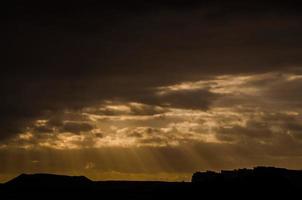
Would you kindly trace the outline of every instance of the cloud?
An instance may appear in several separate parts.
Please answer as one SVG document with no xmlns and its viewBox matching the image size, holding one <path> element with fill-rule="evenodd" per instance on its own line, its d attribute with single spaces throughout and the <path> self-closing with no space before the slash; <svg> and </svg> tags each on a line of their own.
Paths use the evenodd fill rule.
<svg viewBox="0 0 302 200">
<path fill-rule="evenodd" d="M 214 132 L 216 126 L 226 132 L 231 131 L 234 138 L 240 137 L 239 132 L 251 138 L 266 135 L 269 131 L 258 122 L 252 126 L 241 124 L 255 115 L 265 114 L 278 110 L 286 112 L 301 112 L 301 50 L 301 16 L 297 10 L 299 7 L 289 3 L 271 5 L 266 3 L 241 3 L 237 1 L 228 1 L 228 3 L 211 3 L 187 5 L 180 3 L 171 7 L 171 3 L 139 3 L 141 9 L 135 9 L 134 4 L 102 5 L 97 3 L 80 5 L 76 4 L 66 6 L 67 10 L 46 8 L 32 9 L 32 4 L 10 8 L 9 16 L 3 25 L 5 41 L 2 48 L 9 54 L 0 63 L 5 68 L 0 76 L 1 97 L 0 102 L 0 139 L 3 144 L 23 134 L 30 132 L 36 140 L 47 140 L 46 144 L 51 144 L 51 140 L 56 141 L 69 136 L 73 138 L 71 143 L 87 138 L 94 143 L 93 134 L 89 135 L 96 128 L 100 129 L 98 141 L 111 139 L 120 145 L 113 127 L 117 129 L 141 127 L 149 127 L 161 130 L 160 139 L 143 134 L 145 144 L 165 144 L 173 135 L 177 144 L 188 138 L 198 140 L 198 133 Z M 163 131 L 174 123 L 187 123 L 188 127 L 208 120 L 203 127 L 191 127 L 191 130 L 180 127 L 173 133 Z M 37 120 L 46 120 L 45 124 L 37 125 Z M 51 3 L 50 8 L 58 8 L 56 3 Z M 58 138 L 65 131 L 71 133 Z M 217 108 L 226 109 L 219 113 Z"/>
<path fill-rule="evenodd" d="M 190 90 L 172 91 L 163 94 L 159 94 L 158 101 L 158 103 L 163 105 L 167 105 L 170 107 L 178 108 L 191 109 L 199 109 L 204 110 L 208 109 L 211 104 L 219 95 L 212 93 L 207 90 L 203 89 L 199 89 L 201 90 Z"/>
<path fill-rule="evenodd" d="M 195 1 L 189 4 L 185 1 L 149 1 L 100 3 L 96 1 L 74 2 L 44 1 L 28 0 L 5 8 L 0 37 L 5 38 L 1 44 L 5 56 L 0 61 L 2 69 L 0 76 L 0 159 L 0 175 L 8 173 L 13 174 L 28 172 L 81 173 L 93 176 L 104 174 L 115 174 L 115 178 L 127 174 L 126 178 L 158 176 L 190 174 L 198 170 L 217 170 L 229 168 L 252 167 L 256 165 L 272 165 L 291 168 L 301 168 L 302 144 L 302 92 L 302 47 L 301 7 L 298 3 L 290 1 L 277 2 L 249 1 Z"/>
<path fill-rule="evenodd" d="M 106 102 L 98 107 L 94 107 L 86 108 L 83 110 L 91 114 L 112 116 L 117 115 L 115 116 L 122 115 L 131 115 L 135 116 L 140 115 L 154 115 L 164 113 L 168 111 L 168 109 L 157 105 L 151 105 L 133 102 L 114 102 L 106 101 Z"/>
<path fill-rule="evenodd" d="M 245 126 L 236 125 L 231 127 L 220 127 L 217 131 L 217 138 L 223 141 L 231 141 L 236 140 L 240 142 L 240 141 L 245 140 L 255 140 L 253 139 L 260 140 L 265 139 L 273 137 L 273 132 L 270 128 L 266 121 L 262 122 L 263 121 L 247 121 L 245 125 Z"/>
<path fill-rule="evenodd" d="M 62 131 L 65 132 L 78 133 L 83 132 L 87 132 L 92 130 L 93 128 L 93 126 L 91 124 L 85 123 L 66 122 L 62 128 Z"/>
<path fill-rule="evenodd" d="M 77 149 L 112 147 L 122 146 L 127 147 L 144 147 L 151 146 L 155 147 L 180 146 L 184 144 L 205 143 L 214 143 L 219 144 L 228 143 L 236 145 L 244 142 L 249 146 L 276 146 L 287 142 L 291 143 L 296 139 L 295 145 L 299 146 L 301 115 L 301 110 L 299 106 L 292 103 L 291 99 L 283 98 L 273 98 L 272 94 L 276 93 L 276 88 L 286 88 L 288 84 L 300 84 L 300 75 L 290 70 L 286 72 L 271 72 L 260 74 L 252 74 L 212 76 L 202 80 L 178 83 L 154 88 L 147 94 L 138 95 L 139 102 L 134 102 L 132 94 L 127 96 L 132 101 L 127 101 L 127 97 L 116 99 L 111 101 L 107 100 L 94 105 L 80 109 L 67 110 L 59 112 L 46 112 L 41 119 L 33 121 L 20 135 L 15 136 L 13 140 L 6 143 L 13 147 L 17 145 L 21 147 L 32 148 Z M 28 134 L 32 137 L 27 138 Z"/>
</svg>

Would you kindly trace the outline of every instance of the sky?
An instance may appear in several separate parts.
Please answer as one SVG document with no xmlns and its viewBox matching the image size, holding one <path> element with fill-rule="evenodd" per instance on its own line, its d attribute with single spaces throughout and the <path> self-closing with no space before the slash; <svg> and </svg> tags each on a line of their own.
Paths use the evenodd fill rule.
<svg viewBox="0 0 302 200">
<path fill-rule="evenodd" d="M 84 175 L 94 180 L 143 180 L 188 181 L 194 171 L 230 169 L 258 166 L 272 166 L 302 169 L 302 19 L 301 4 L 297 1 L 217 1 L 118 1 L 102 2 L 94 0 L 80 1 L 36 0 L 14 0 L 1 8 L 1 36 L 0 111 L 0 183 L 22 173 L 53 173 L 75 175 Z"/>
</svg>

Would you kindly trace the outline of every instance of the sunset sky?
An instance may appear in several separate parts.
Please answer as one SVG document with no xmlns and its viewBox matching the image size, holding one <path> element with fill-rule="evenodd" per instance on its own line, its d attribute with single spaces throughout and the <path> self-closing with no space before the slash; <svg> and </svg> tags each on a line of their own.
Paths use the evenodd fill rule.
<svg viewBox="0 0 302 200">
<path fill-rule="evenodd" d="M 95 180 L 121 179 L 132 180 L 189 180 L 193 172 L 201 170 L 216 170 L 249 167 L 260 165 L 302 169 L 302 5 L 294 1 L 228 1 L 156 1 L 111 1 L 107 3 L 90 0 L 81 2 L 50 0 L 11 0 L 9 5 L 1 7 L 1 34 L 0 113 L 0 183 L 22 173 L 53 173 L 75 175 L 84 175 Z"/>
</svg>

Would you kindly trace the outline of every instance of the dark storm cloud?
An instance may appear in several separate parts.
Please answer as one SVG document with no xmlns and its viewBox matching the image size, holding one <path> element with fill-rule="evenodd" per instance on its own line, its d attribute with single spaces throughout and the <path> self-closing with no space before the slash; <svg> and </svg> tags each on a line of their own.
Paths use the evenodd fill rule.
<svg viewBox="0 0 302 200">
<path fill-rule="evenodd" d="M 196 109 L 207 110 L 211 104 L 211 102 L 220 97 L 220 95 L 212 93 L 205 89 L 201 89 L 197 90 L 191 90 L 175 91 L 160 95 L 158 99 L 158 104 L 162 104 L 164 105 L 166 104 L 172 107 L 177 108 L 192 109 Z"/>
<path fill-rule="evenodd" d="M 140 106 L 132 106 L 130 107 L 131 111 L 131 114 L 136 115 L 152 115 L 164 113 L 168 111 L 167 109 L 157 106 L 147 105 L 144 105 Z"/>
<path fill-rule="evenodd" d="M 54 131 L 54 127 L 48 125 L 44 125 L 42 126 L 38 126 L 33 128 L 33 132 L 42 133 L 53 133 Z"/>
<path fill-rule="evenodd" d="M 282 150 L 277 150 L 278 146 L 284 148 L 284 153 L 290 156 L 291 148 L 294 152 L 301 145 L 302 133 L 302 128 L 300 115 L 296 114 L 287 114 L 274 111 L 270 112 L 263 112 L 259 115 L 257 115 L 255 110 L 253 111 L 247 111 L 244 115 L 248 116 L 250 112 L 253 117 L 247 120 L 245 124 L 238 125 L 240 124 L 225 126 L 227 127 L 221 126 L 216 128 L 216 138 L 221 141 L 238 145 L 244 144 L 251 147 L 260 146 L 265 149 L 266 153 L 271 154 L 282 154 Z"/>
<path fill-rule="evenodd" d="M 78 123 L 72 122 L 68 122 L 64 124 L 62 131 L 65 132 L 77 133 L 90 131 L 94 128 L 93 127 L 91 124 L 85 123 Z"/>
<path fill-rule="evenodd" d="M 265 3 L 258 1 L 215 1 L 200 3 L 191 0 L 188 5 L 182 1 L 162 3 L 133 1 L 129 3 L 101 3 L 94 1 L 65 3 L 56 1 L 13 1 L 1 15 L 2 29 L 1 38 L 3 38 L 0 83 L 1 92 L 0 107 L 0 140 L 23 131 L 35 120 L 49 113 L 70 109 L 77 110 L 97 104 L 105 100 L 116 99 L 135 101 L 148 104 L 169 104 L 174 107 L 207 109 L 214 95 L 207 91 L 172 94 L 159 98 L 154 93 L 154 88 L 183 81 L 202 79 L 213 75 L 222 74 L 254 73 L 281 70 L 290 66 L 298 66 L 302 63 L 301 56 L 301 15 L 298 4 L 292 1 L 281 3 Z M 291 91 L 296 92 L 297 88 L 293 85 Z M 291 93 L 286 97 L 295 98 Z"/>
<path fill-rule="evenodd" d="M 273 87 L 269 89 L 268 94 L 271 98 L 277 99 L 280 101 L 284 101 L 282 102 L 287 103 L 293 106 L 297 106 L 301 107 L 302 106 L 301 101 L 302 103 L 302 95 L 300 91 L 301 91 L 302 87 L 302 79 L 298 79 L 300 80 L 293 81 L 289 81 L 285 83 L 279 82 L 276 83 Z"/>
<path fill-rule="evenodd" d="M 117 99 L 125 101 L 129 101 L 140 102 L 145 104 L 149 104 L 149 108 L 151 108 L 155 106 L 161 106 L 163 109 L 171 107 L 177 108 L 192 109 L 196 109 L 207 110 L 210 105 L 212 101 L 220 97 L 222 95 L 212 93 L 206 89 L 184 90 L 174 91 L 170 91 L 165 93 L 161 93 L 155 87 L 153 90 L 147 89 L 141 88 L 143 89 L 132 91 L 129 87 L 129 92 L 123 93 L 124 95 L 117 98 Z M 131 108 L 133 113 L 138 113 L 139 109 L 134 110 L 134 108 Z M 147 106 L 143 109 L 147 114 L 148 108 Z"/>
<path fill-rule="evenodd" d="M 94 126 L 89 123 L 90 121 L 89 119 L 80 113 L 74 112 L 65 113 L 63 112 L 57 112 L 55 113 L 51 113 L 45 114 L 42 116 L 43 118 L 42 122 L 36 121 L 36 122 L 31 124 L 31 126 L 27 127 L 34 133 L 51 133 L 68 132 L 76 134 L 78 134 L 82 132 L 88 132 L 94 129 Z"/>
<path fill-rule="evenodd" d="M 219 140 L 226 141 L 234 141 L 239 140 L 239 142 L 247 139 L 248 137 L 248 140 L 257 139 L 255 140 L 271 138 L 273 136 L 273 132 L 269 129 L 267 122 L 263 121 L 259 122 L 251 120 L 247 122 L 245 126 L 236 125 L 232 127 L 228 127 L 226 128 L 222 127 L 218 128 L 217 133 L 217 137 Z"/>
</svg>

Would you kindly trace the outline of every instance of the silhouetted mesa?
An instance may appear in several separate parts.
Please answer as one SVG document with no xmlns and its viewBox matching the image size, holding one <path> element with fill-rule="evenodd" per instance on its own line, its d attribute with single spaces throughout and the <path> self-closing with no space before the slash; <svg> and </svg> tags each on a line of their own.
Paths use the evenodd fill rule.
<svg viewBox="0 0 302 200">
<path fill-rule="evenodd" d="M 301 190 L 302 188 L 302 171 L 298 170 L 289 170 L 281 168 L 269 167 L 256 167 L 252 169 L 223 170 L 219 173 L 211 171 L 202 172 L 198 172 L 194 173 L 192 177 L 192 181 L 193 185 L 201 186 L 206 189 L 210 190 L 214 188 L 223 191 L 231 191 L 235 189 L 241 192 L 249 192 L 271 194 L 292 194 Z"/>
<path fill-rule="evenodd" d="M 7 182 L 6 185 L 18 186 L 23 187 L 79 187 L 93 183 L 92 181 L 84 176 L 68 176 L 64 175 L 46 174 L 22 174 L 17 177 Z"/>
<path fill-rule="evenodd" d="M 155 199 L 163 197 L 184 197 L 188 195 L 191 183 L 177 182 L 140 181 L 92 181 L 83 176 L 68 176 L 48 174 L 21 174 L 21 175 L 0 186 L 0 197 L 6 197 L 4 199 L 22 199 L 26 198 L 33 199 L 49 199 L 60 198 L 86 199 L 89 197 L 99 197 L 96 199 Z"/>
</svg>

